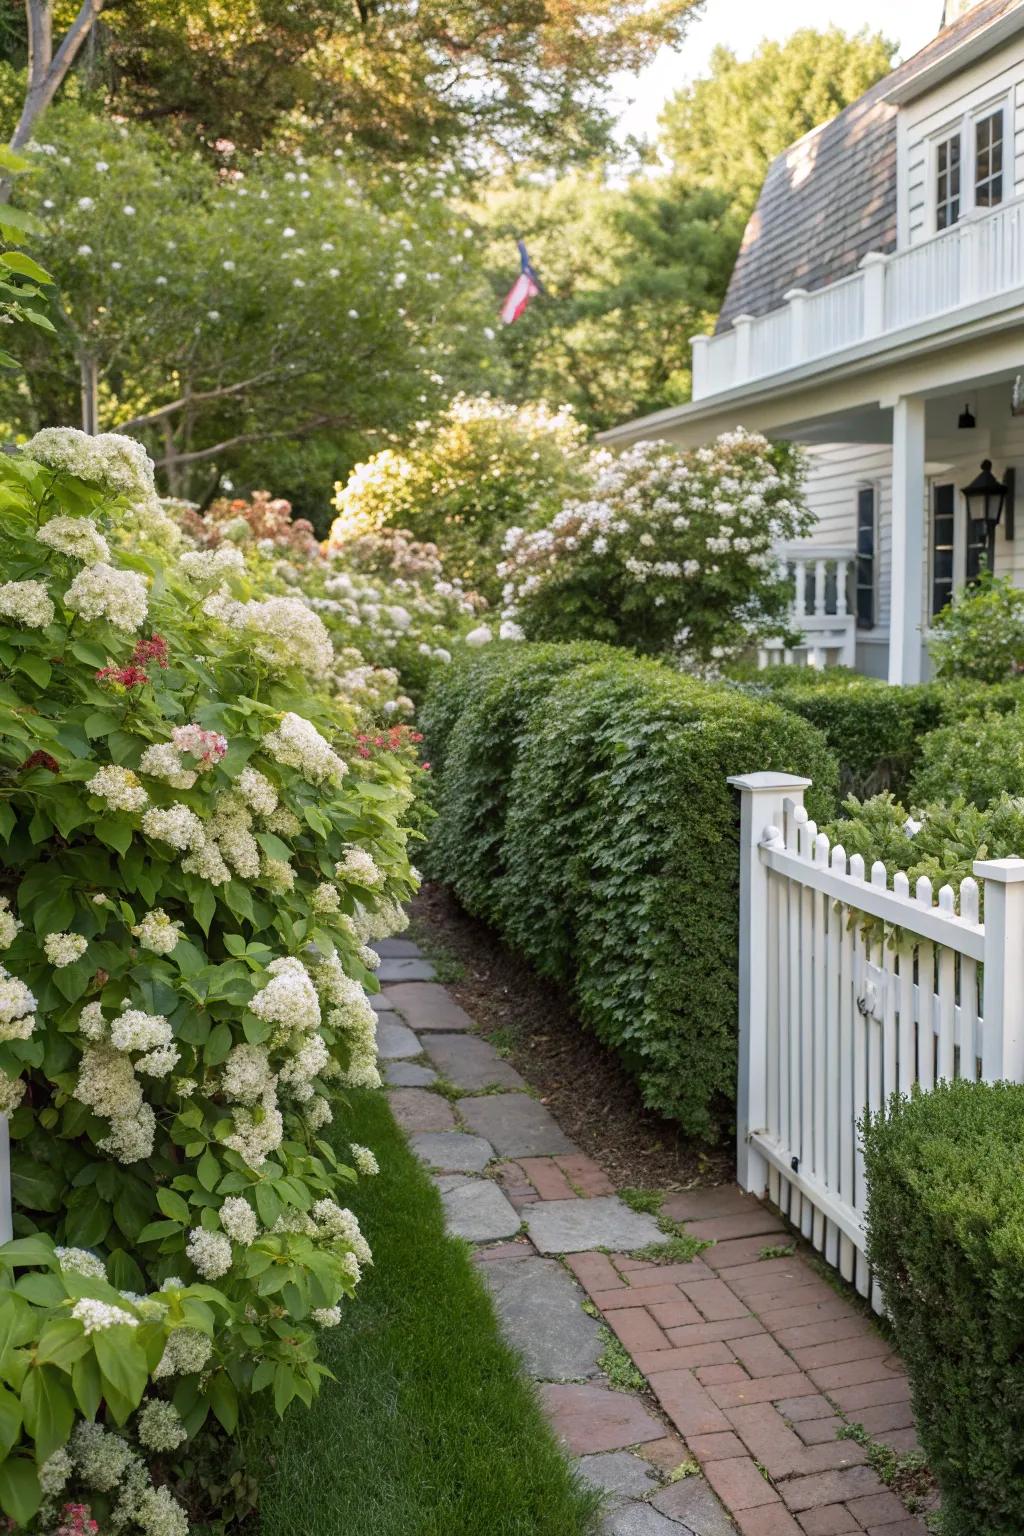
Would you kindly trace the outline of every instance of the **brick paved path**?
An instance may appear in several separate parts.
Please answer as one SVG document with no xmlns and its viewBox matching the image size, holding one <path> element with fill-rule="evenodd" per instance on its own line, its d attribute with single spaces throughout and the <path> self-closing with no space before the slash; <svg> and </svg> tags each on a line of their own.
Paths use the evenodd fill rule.
<svg viewBox="0 0 1024 1536">
<path fill-rule="evenodd" d="M 859 1424 L 873 1440 L 902 1453 L 917 1447 L 902 1363 L 859 1306 L 832 1287 L 802 1254 L 762 1256 L 793 1241 L 774 1212 L 731 1185 L 669 1196 L 661 1210 L 711 1246 L 686 1264 L 634 1259 L 628 1253 L 664 1239 L 653 1219 L 623 1205 L 599 1165 L 571 1146 L 552 1117 L 489 1044 L 470 1033 L 473 1022 L 432 978 L 432 969 L 408 940 L 382 942 L 381 996 L 375 999 L 393 1110 L 419 1153 L 435 1170 L 451 1230 L 478 1243 L 475 1253 L 508 1336 L 528 1362 L 554 1426 L 586 1477 L 609 1493 L 602 1531 L 613 1536 L 926 1536 L 926 1527 L 877 1476 L 861 1443 L 836 1436 L 845 1424 Z M 643 1395 L 612 1390 L 598 1363 L 604 1340 L 597 1317 L 617 1336 L 650 1387 Z"/>
</svg>

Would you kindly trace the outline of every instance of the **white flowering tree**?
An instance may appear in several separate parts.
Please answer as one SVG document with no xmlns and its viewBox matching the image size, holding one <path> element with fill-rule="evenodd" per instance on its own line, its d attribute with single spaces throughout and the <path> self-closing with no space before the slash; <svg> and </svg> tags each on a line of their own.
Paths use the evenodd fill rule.
<svg viewBox="0 0 1024 1536">
<path fill-rule="evenodd" d="M 20 1526 L 51 1533 L 74 1503 L 102 1528 L 185 1536 L 189 1523 L 167 1488 L 164 1472 L 198 1432 L 232 1433 L 244 1394 L 267 1390 L 281 1412 L 294 1398 L 310 1403 L 322 1378 L 316 1335 L 337 1322 L 372 1254 L 344 1195 L 358 1177 L 376 1171 L 372 1150 L 323 1139 L 344 1085 L 377 1085 L 373 1013 L 363 988 L 376 986 L 368 940 L 402 925 L 398 902 L 414 889 L 403 821 L 412 793 L 403 755 L 360 750 L 354 711 L 339 690 L 339 662 L 322 621 L 297 597 L 255 591 L 238 548 L 191 549 L 154 499 L 152 467 L 138 443 L 120 436 L 43 430 L 21 455 L 0 460 L 0 667 L 0 1106 L 10 1130 L 16 1238 L 1 1246 L 0 1509 Z"/>
<path fill-rule="evenodd" d="M 61 343 L 30 358 L 30 391 L 10 389 L 3 398 L 9 421 L 26 430 L 76 415 L 81 379 L 87 406 L 83 425 L 127 430 L 148 444 L 165 484 L 176 493 L 202 493 L 219 471 L 258 486 L 278 445 L 331 443 L 331 466 L 322 469 L 321 505 L 339 458 L 385 426 L 390 433 L 435 408 L 487 363 L 494 346 L 485 333 L 492 302 L 472 259 L 472 230 L 452 215 L 426 175 L 367 189 L 338 161 L 273 156 L 247 167 L 226 151 L 219 171 L 197 158 L 172 153 L 153 130 L 108 124 L 69 104 L 50 113 L 35 147 L 36 173 L 17 196 L 45 221 L 47 258 L 60 289 Z"/>
<path fill-rule="evenodd" d="M 737 430 L 694 452 L 678 453 L 663 443 L 641 442 L 617 456 L 600 449 L 588 465 L 590 483 L 586 496 L 567 503 L 546 528 L 509 528 L 501 565 L 505 617 L 521 625 L 529 639 L 591 638 L 630 646 L 643 653 L 673 653 L 686 663 L 701 667 L 722 662 L 750 648 L 761 636 L 785 634 L 790 587 L 779 567 L 777 548 L 805 531 L 810 520 L 802 499 L 802 465 L 797 450 L 786 444 L 772 444 L 759 435 Z"/>
<path fill-rule="evenodd" d="M 554 411 L 542 403 L 521 405 L 484 396 L 458 398 L 433 420 L 422 422 L 403 450 L 386 449 L 355 468 L 346 482 L 337 484 L 335 502 L 338 512 L 330 533 L 330 547 L 341 551 L 353 540 L 388 527 L 409 530 L 415 538 L 434 542 L 449 574 L 489 595 L 496 595 L 494 568 L 504 530 L 512 523 L 544 524 L 571 492 L 583 485 L 580 469 L 586 432 L 568 406 Z"/>
</svg>

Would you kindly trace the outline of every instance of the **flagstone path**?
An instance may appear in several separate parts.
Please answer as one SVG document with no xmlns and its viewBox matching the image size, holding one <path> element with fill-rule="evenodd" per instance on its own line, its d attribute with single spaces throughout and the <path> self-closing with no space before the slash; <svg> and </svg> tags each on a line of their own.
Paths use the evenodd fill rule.
<svg viewBox="0 0 1024 1536">
<path fill-rule="evenodd" d="M 898 1356 L 860 1308 L 818 1274 L 773 1210 L 730 1185 L 667 1196 L 660 1210 L 709 1246 L 686 1264 L 630 1256 L 668 1240 L 655 1219 L 621 1201 L 599 1165 L 574 1147 L 519 1074 L 481 1037 L 411 940 L 381 941 L 378 1043 L 393 1113 L 438 1183 L 450 1232 L 471 1242 L 507 1337 L 535 1381 L 553 1426 L 585 1478 L 609 1495 L 601 1530 L 608 1536 L 927 1536 L 926 1527 L 878 1477 L 861 1442 L 838 1436 L 846 1424 L 860 1425 L 872 1440 L 902 1453 L 916 1447 L 907 1380 Z M 647 1382 L 643 1393 L 615 1389 L 600 1365 L 610 1334 L 615 1335 Z"/>
</svg>

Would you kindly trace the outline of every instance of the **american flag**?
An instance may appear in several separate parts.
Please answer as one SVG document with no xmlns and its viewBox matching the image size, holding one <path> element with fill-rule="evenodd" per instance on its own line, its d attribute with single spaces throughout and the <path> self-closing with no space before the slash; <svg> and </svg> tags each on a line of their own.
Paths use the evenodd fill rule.
<svg viewBox="0 0 1024 1536">
<path fill-rule="evenodd" d="M 504 324 L 511 324 L 522 315 L 532 298 L 544 290 L 531 264 L 524 241 L 518 239 L 517 243 L 520 259 L 520 271 L 501 308 L 501 319 Z"/>
</svg>

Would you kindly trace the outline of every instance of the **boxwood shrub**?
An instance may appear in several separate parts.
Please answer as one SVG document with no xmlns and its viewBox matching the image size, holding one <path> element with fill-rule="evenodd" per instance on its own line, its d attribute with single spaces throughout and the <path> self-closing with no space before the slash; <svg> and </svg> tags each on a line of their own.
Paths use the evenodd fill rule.
<svg viewBox="0 0 1024 1536">
<path fill-rule="evenodd" d="M 942 1489 L 943 1531 L 958 1536 L 1020 1536 L 1024 1506 L 1024 1138 L 1024 1086 L 959 1081 L 893 1104 L 865 1127 L 866 1166 L 869 1184 L 868 1255 L 881 1284 L 911 1383 L 914 1410 L 922 1447 Z"/>
<path fill-rule="evenodd" d="M 711 1134 L 735 1093 L 738 816 L 727 775 L 771 767 L 812 776 L 811 814 L 827 816 L 833 808 L 838 768 L 820 733 L 794 715 L 765 701 L 695 682 L 658 663 L 614 652 L 587 666 L 585 646 L 521 646 L 507 663 L 481 659 L 475 698 L 466 679 L 466 708 L 449 732 L 431 870 L 478 904 L 487 878 L 493 889 L 483 900 L 488 918 L 542 973 L 569 987 L 582 1021 L 622 1057 L 639 1082 L 646 1102 L 696 1135 Z M 427 716 L 451 718 L 450 691 Z"/>
<path fill-rule="evenodd" d="M 919 766 L 926 735 L 973 712 L 994 710 L 1003 713 L 1015 708 L 1024 691 L 1016 684 L 995 685 L 932 683 L 897 687 L 880 680 L 860 677 L 835 667 L 819 673 L 809 668 L 800 669 L 818 680 L 816 684 L 794 678 L 792 668 L 770 668 L 759 674 L 759 681 L 745 685 L 747 691 L 755 692 L 800 715 L 822 731 L 839 761 L 842 792 L 864 798 L 889 789 L 899 798 L 907 795 Z"/>
</svg>

